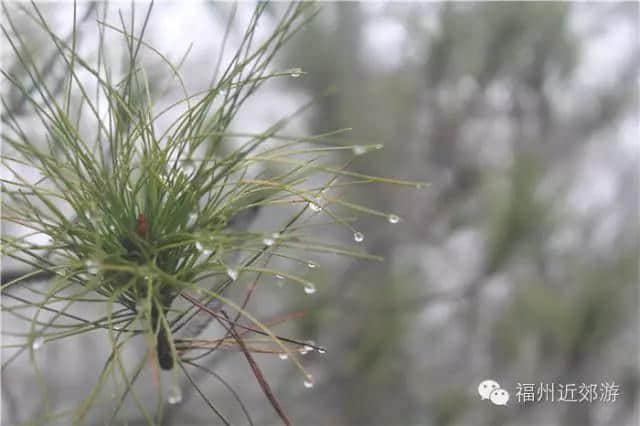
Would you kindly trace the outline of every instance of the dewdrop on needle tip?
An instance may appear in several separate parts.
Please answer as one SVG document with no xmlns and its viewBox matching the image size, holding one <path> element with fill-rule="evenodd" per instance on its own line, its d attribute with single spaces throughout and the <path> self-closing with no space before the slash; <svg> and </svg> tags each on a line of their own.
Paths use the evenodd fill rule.
<svg viewBox="0 0 640 426">
<path fill-rule="evenodd" d="M 322 200 L 320 197 L 316 197 L 315 200 L 316 201 L 309 202 L 309 207 L 312 211 L 317 212 L 321 211 L 322 209 Z"/>
<path fill-rule="evenodd" d="M 32 349 L 35 350 L 41 349 L 45 342 L 43 337 L 42 336 L 38 336 L 40 337 L 35 338 L 32 343 Z"/>
<path fill-rule="evenodd" d="M 367 151 L 366 147 L 365 147 L 361 145 L 355 145 L 352 147 L 352 151 L 354 155 L 359 156 L 365 154 Z"/>
<path fill-rule="evenodd" d="M 313 378 L 311 374 L 308 374 L 305 379 L 303 383 L 305 388 L 309 389 L 313 387 L 314 385 L 314 383 Z"/>
<path fill-rule="evenodd" d="M 169 391 L 167 401 L 170 404 L 177 404 L 181 402 L 182 400 L 182 392 L 179 386 L 172 386 Z"/>
<path fill-rule="evenodd" d="M 268 246 L 272 246 L 275 242 L 275 240 L 273 238 L 265 237 L 262 241 L 264 245 Z"/>
<path fill-rule="evenodd" d="M 229 268 L 231 267 L 227 268 L 226 273 L 230 279 L 231 278 L 234 282 L 237 279 L 238 275 L 238 270 L 233 268 Z"/>
<path fill-rule="evenodd" d="M 316 288 L 315 288 L 314 284 L 310 283 L 306 283 L 304 286 L 304 292 L 307 294 L 312 294 L 316 292 Z"/>
<path fill-rule="evenodd" d="M 303 354 L 303 355 L 310 352 L 313 352 L 315 348 L 315 342 L 313 341 L 309 341 L 305 346 L 304 344 L 302 351 L 301 349 L 301 354 Z"/>
<path fill-rule="evenodd" d="M 96 261 L 92 260 L 87 260 L 85 263 L 87 270 L 90 274 L 97 274 L 98 272 L 98 264 Z"/>
</svg>

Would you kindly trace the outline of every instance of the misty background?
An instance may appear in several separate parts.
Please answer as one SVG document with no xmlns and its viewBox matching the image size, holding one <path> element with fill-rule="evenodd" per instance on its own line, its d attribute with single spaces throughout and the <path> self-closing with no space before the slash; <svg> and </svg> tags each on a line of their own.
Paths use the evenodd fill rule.
<svg viewBox="0 0 640 426">
<path fill-rule="evenodd" d="M 285 46 L 275 61 L 281 69 L 302 68 L 304 75 L 267 83 L 232 127 L 245 132 L 260 131 L 316 96 L 319 102 L 286 130 L 303 136 L 351 127 L 344 137 L 347 144 L 383 144 L 385 148 L 357 156 L 350 169 L 369 174 L 429 182 L 422 190 L 375 183 L 349 190 L 347 198 L 401 217 L 396 225 L 372 216 L 359 219 L 357 227 L 364 235 L 363 248 L 386 259 L 377 263 L 331 255 L 314 258 L 319 266 L 309 273 L 319 290 L 311 297 L 271 286 L 250 309 L 264 319 L 303 309 L 306 315 L 277 327 L 279 334 L 314 340 L 328 349 L 326 354 L 311 352 L 301 359 L 315 377 L 314 389 L 305 389 L 299 371 L 274 355 L 254 355 L 288 415 L 297 425 L 635 425 L 638 421 L 638 346 L 639 172 L 638 69 L 640 65 L 638 3 L 393 3 L 319 3 L 320 13 Z M 206 89 L 231 9 L 231 3 L 164 2 L 155 5 L 145 40 L 176 62 L 190 49 L 181 71 L 190 91 Z M 97 333 L 45 346 L 37 355 L 56 409 L 70 408 L 92 388 L 110 341 Z M 239 351 L 212 355 L 206 363 L 235 388 L 258 426 L 280 422 Z M 42 408 L 38 379 L 27 356 L 2 375 L 2 425 L 12 425 L 29 419 Z M 620 394 L 615 402 L 517 402 L 517 383 L 593 384 L 618 383 Z M 168 408 L 166 425 L 206 425 L 216 420 L 198 395 L 185 384 L 183 403 Z M 236 424 L 247 424 L 237 403 L 221 384 L 203 375 L 199 384 Z M 95 5 L 81 3 L 80 51 L 90 56 L 96 44 Z M 69 34 L 73 8 L 68 2 L 41 5 L 58 34 Z M 478 384 L 487 378 L 495 380 L 512 395 L 506 407 L 494 405 L 477 395 Z M 153 54 L 144 55 L 154 94 L 161 98 L 172 83 Z M 238 3 L 237 22 L 231 27 L 229 55 L 248 21 L 254 4 Z M 45 66 L 54 51 L 35 34 L 29 42 Z M 3 83 L 2 92 L 16 114 L 23 114 L 20 97 Z M 282 5 L 274 3 L 257 33 L 266 32 Z M 118 8 L 129 14 L 129 3 L 111 3 L 107 21 L 118 21 Z M 49 78 L 53 87 L 65 69 L 53 59 Z M 5 46 L 2 53 L 3 68 L 10 69 L 15 59 Z M 21 327 L 13 316 L 3 315 L 3 328 Z M 145 424 L 132 407 L 128 425 Z M 251 226 L 273 222 L 266 211 Z M 349 244 L 351 235 L 337 232 L 333 237 Z M 3 258 L 3 270 L 20 267 Z M 18 232 L 3 222 L 3 233 Z M 319 96 L 329 88 L 335 89 L 331 96 Z"/>
</svg>

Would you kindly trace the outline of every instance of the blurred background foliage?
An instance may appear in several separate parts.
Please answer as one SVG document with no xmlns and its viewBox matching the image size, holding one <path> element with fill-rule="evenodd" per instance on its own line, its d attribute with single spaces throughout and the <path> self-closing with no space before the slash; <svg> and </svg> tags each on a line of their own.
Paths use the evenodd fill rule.
<svg viewBox="0 0 640 426">
<path fill-rule="evenodd" d="M 312 299 L 292 296 L 290 303 L 308 311 L 305 317 L 285 325 L 294 335 L 309 336 L 329 349 L 328 355 L 309 354 L 306 358 L 318 382 L 312 392 L 303 392 L 298 375 L 280 361 L 257 357 L 295 425 L 630 425 L 638 422 L 638 166 L 638 4 L 633 2 L 579 3 L 344 3 L 322 3 L 322 12 L 293 39 L 278 60 L 283 68 L 302 67 L 306 75 L 275 85 L 242 126 L 253 127 L 272 107 L 285 109 L 289 102 L 316 96 L 332 86 L 336 91 L 316 104 L 301 126 L 314 134 L 350 127 L 345 144 L 384 143 L 385 149 L 357 157 L 350 169 L 364 173 L 431 182 L 421 191 L 374 184 L 350 191 L 353 200 L 401 216 L 399 225 L 381 225 L 379 219 L 364 218 L 358 222 L 368 252 L 385 257 L 385 262 L 355 261 L 329 255 L 313 273 L 322 287 Z M 606 381 L 620 384 L 621 397 L 614 403 L 569 404 L 553 403 L 518 404 L 515 398 L 516 383 L 598 383 Z M 278 423 L 254 381 L 238 363 L 227 356 L 214 364 L 235 385 L 260 425 Z M 495 379 L 512 394 L 508 407 L 495 407 L 477 397 L 477 385 L 486 378 Z M 194 396 L 175 410 L 167 424 L 203 424 L 197 413 L 205 408 Z M 210 3 L 199 19 L 213 24 L 229 14 L 228 4 Z M 191 62 L 206 63 L 212 49 L 193 50 Z M 198 81 L 198 66 L 185 68 L 186 81 Z M 11 383 L 3 377 L 3 408 L 11 391 Z M 11 94 L 6 100 L 19 111 L 20 98 Z M 263 306 L 264 312 L 279 312 L 280 306 Z M 182 39 L 199 37 L 182 28 Z M 211 37 L 220 38 L 223 30 L 215 26 Z M 173 11 L 159 5 L 156 15 Z"/>
<path fill-rule="evenodd" d="M 323 301 L 315 309 L 332 312 L 320 329 L 333 339 L 338 328 L 340 345 L 329 345 L 340 362 L 327 366 L 326 395 L 319 391 L 325 412 L 336 413 L 336 424 L 631 424 L 636 421 L 638 292 L 637 90 L 638 52 L 637 4 L 523 3 L 367 4 L 339 3 L 324 6 L 325 12 L 307 28 L 290 50 L 288 62 L 299 64 L 309 74 L 294 83 L 311 94 L 328 85 L 338 86 L 338 94 L 319 105 L 311 121 L 313 132 L 344 126 L 353 127 L 353 140 L 380 140 L 386 149 L 357 161 L 354 166 L 365 172 L 424 179 L 432 183 L 423 195 L 377 186 L 364 189 L 358 196 L 405 218 L 401 226 L 390 231 L 374 222 L 364 225 L 370 251 L 388 259 L 383 265 L 350 264 L 337 281 L 340 295 Z M 506 410 L 498 417 L 475 396 L 475 387 L 486 375 L 515 389 L 516 381 L 525 383 L 617 380 L 623 384 L 625 395 L 615 408 L 592 405 L 534 405 Z M 599 47 L 619 52 L 616 62 L 593 67 L 587 59 L 592 43 L 616 25 L 629 25 L 631 39 Z M 597 177 L 589 176 L 590 170 L 603 167 L 611 182 L 611 194 L 603 198 Z M 622 143 L 620 129 L 631 125 L 630 140 Z M 584 72 L 606 84 L 584 84 Z"/>
</svg>

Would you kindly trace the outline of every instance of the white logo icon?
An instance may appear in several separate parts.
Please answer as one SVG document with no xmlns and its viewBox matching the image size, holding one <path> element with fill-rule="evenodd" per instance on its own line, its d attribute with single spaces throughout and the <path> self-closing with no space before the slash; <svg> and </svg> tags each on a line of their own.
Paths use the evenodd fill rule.
<svg viewBox="0 0 640 426">
<path fill-rule="evenodd" d="M 506 406 L 509 399 L 509 394 L 506 390 L 502 389 L 497 389 L 493 391 L 492 391 L 490 395 L 490 399 L 493 404 Z"/>
<path fill-rule="evenodd" d="M 506 406 L 509 399 L 509 394 L 506 390 L 502 389 L 496 381 L 492 380 L 485 380 L 479 384 L 478 388 L 478 392 L 482 400 L 488 399 L 495 405 L 501 405 Z"/>
</svg>

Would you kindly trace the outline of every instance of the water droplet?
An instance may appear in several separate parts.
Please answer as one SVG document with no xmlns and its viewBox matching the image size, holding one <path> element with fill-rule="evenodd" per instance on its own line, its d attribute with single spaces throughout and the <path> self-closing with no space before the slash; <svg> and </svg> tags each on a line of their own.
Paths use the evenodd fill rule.
<svg viewBox="0 0 640 426">
<path fill-rule="evenodd" d="M 87 270 L 90 274 L 97 274 L 99 270 L 97 261 L 91 260 L 87 260 L 85 263 Z"/>
<path fill-rule="evenodd" d="M 229 277 L 230 278 L 234 281 L 237 279 L 238 275 L 238 270 L 233 268 L 229 268 L 231 267 L 227 268 L 226 273 Z"/>
<path fill-rule="evenodd" d="M 397 224 L 400 220 L 400 219 L 397 215 L 393 214 L 392 214 L 388 216 L 388 222 L 392 224 Z"/>
<path fill-rule="evenodd" d="M 308 347 L 307 346 L 303 347 L 303 348 L 299 350 L 300 355 L 305 355 L 310 351 L 306 348 Z"/>
<path fill-rule="evenodd" d="M 200 252 L 203 256 L 208 257 L 213 253 L 213 250 L 209 247 L 208 247 L 203 243 L 201 241 L 197 241 L 195 244 L 196 249 Z"/>
<path fill-rule="evenodd" d="M 288 354 L 286 353 L 281 353 L 278 355 L 281 360 L 287 360 L 288 358 Z"/>
<path fill-rule="evenodd" d="M 33 340 L 32 345 L 33 350 L 36 350 L 41 349 L 45 342 L 43 337 L 39 336 Z"/>
<path fill-rule="evenodd" d="M 111 224 L 110 226 L 109 224 L 109 230 L 113 232 L 117 231 L 116 230 L 116 229 L 115 225 Z"/>
<path fill-rule="evenodd" d="M 302 73 L 302 69 L 300 68 L 294 68 L 290 70 L 289 69 L 290 76 L 296 78 L 300 77 Z"/>
<path fill-rule="evenodd" d="M 190 213 L 188 217 L 188 221 L 187 225 L 188 227 L 192 227 L 195 223 L 197 219 L 197 215 L 194 213 Z"/>
<path fill-rule="evenodd" d="M 357 156 L 365 154 L 367 151 L 366 147 L 365 147 L 361 145 L 356 145 L 352 147 L 353 154 Z"/>
<path fill-rule="evenodd" d="M 184 159 L 179 162 L 179 164 L 182 169 L 187 176 L 189 176 L 193 174 L 196 170 L 196 166 L 195 162 L 191 159 Z"/>
<path fill-rule="evenodd" d="M 362 242 L 364 239 L 364 235 L 360 232 L 354 232 L 353 237 L 356 242 Z"/>
<path fill-rule="evenodd" d="M 316 197 L 314 202 L 309 202 L 309 207 L 312 211 L 317 212 L 321 211 L 322 209 L 322 200 L 320 197 Z"/>
<path fill-rule="evenodd" d="M 373 147 L 377 150 L 380 150 L 384 148 L 385 147 L 381 144 L 377 144 Z"/>
<path fill-rule="evenodd" d="M 311 374 L 308 374 L 305 379 L 303 383 L 305 388 L 309 389 L 313 387 L 314 385 L 314 383 L 313 378 Z"/>
<path fill-rule="evenodd" d="M 326 205 L 327 201 L 323 196 L 325 192 L 323 190 L 320 195 L 314 197 L 312 201 L 309 202 L 309 206 L 312 211 L 317 212 L 323 210 L 324 206 Z"/>
<path fill-rule="evenodd" d="M 283 280 L 286 278 L 281 274 L 275 274 L 275 278 L 277 278 L 279 280 Z"/>
<path fill-rule="evenodd" d="M 304 345 L 303 349 L 305 352 L 305 353 L 314 351 L 315 343 L 314 341 L 308 341 L 307 343 L 309 344 L 305 345 Z"/>
<path fill-rule="evenodd" d="M 307 264 L 308 268 L 313 269 L 317 268 L 318 265 L 314 262 L 309 260 Z"/>
<path fill-rule="evenodd" d="M 327 349 L 323 347 L 318 347 L 317 351 L 318 351 L 319 354 L 325 354 L 327 353 Z"/>
<path fill-rule="evenodd" d="M 316 292 L 316 289 L 314 284 L 310 283 L 306 283 L 304 286 L 304 292 L 307 294 L 312 294 Z"/>
<path fill-rule="evenodd" d="M 212 249 L 204 245 L 202 242 L 198 241 L 195 245 L 197 250 L 201 252 L 203 256 L 209 257 L 213 252 Z"/>
<path fill-rule="evenodd" d="M 170 404 L 177 404 L 181 402 L 182 400 L 182 392 L 179 386 L 172 386 L 169 391 L 168 396 L 167 402 Z"/>
<path fill-rule="evenodd" d="M 268 246 L 272 246 L 275 242 L 276 241 L 272 238 L 265 237 L 262 241 L 264 245 Z"/>
</svg>

